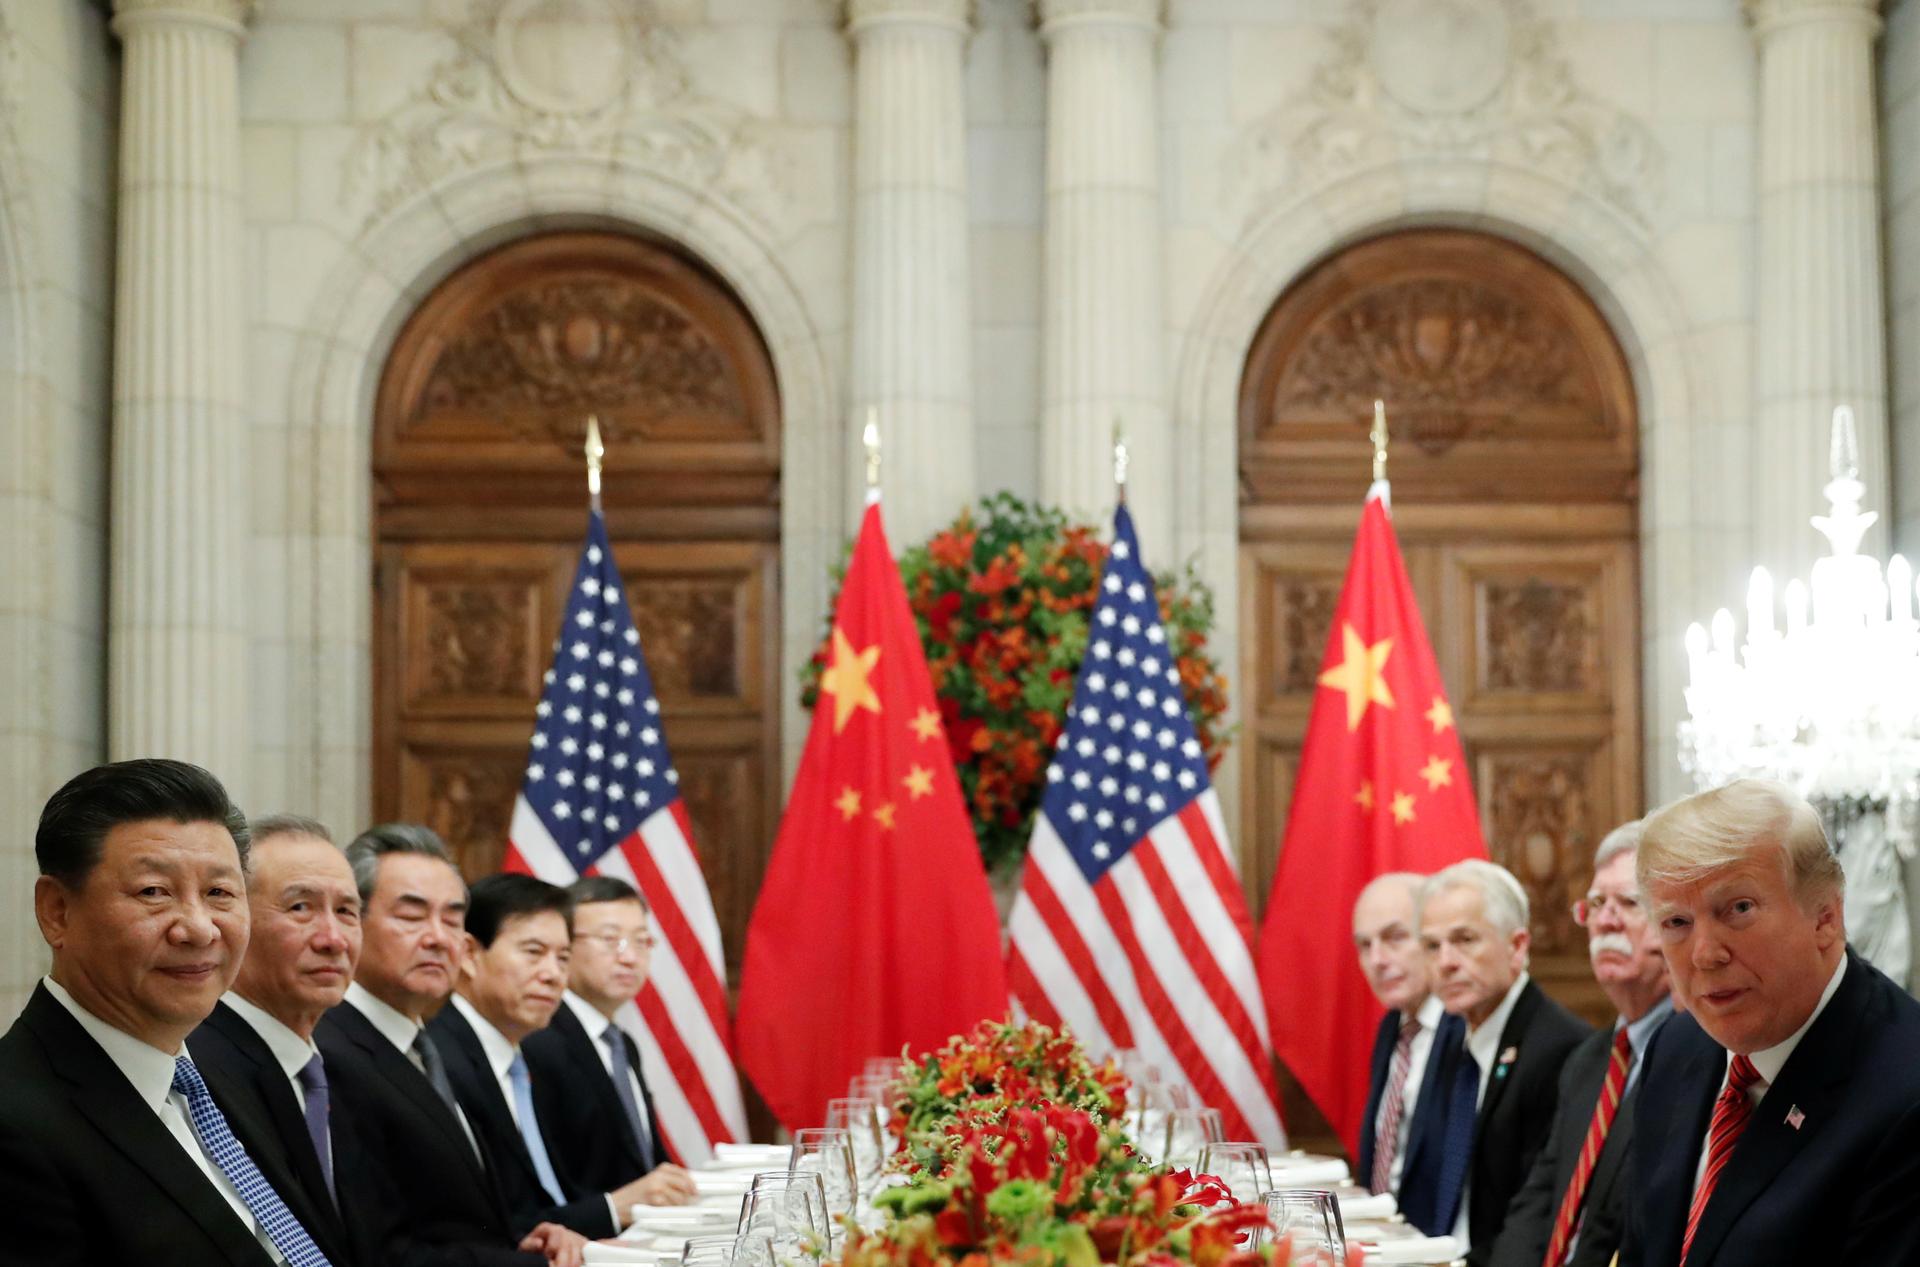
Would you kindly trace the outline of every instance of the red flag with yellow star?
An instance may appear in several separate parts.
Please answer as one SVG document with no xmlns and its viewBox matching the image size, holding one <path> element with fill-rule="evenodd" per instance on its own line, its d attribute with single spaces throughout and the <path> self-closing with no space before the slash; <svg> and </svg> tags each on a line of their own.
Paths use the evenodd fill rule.
<svg viewBox="0 0 1920 1267">
<path fill-rule="evenodd" d="M 982 1019 L 1005 1014 L 1007 1000 L 998 917 L 948 750 L 917 628 L 876 506 L 867 507 L 834 615 L 829 654 L 807 742 L 748 929 L 736 1026 L 740 1061 L 783 1126 L 793 1130 L 823 1124 L 827 1099 L 840 1096 L 868 1057 L 928 1050 Z"/>
<path fill-rule="evenodd" d="M 1398 871 L 1428 874 L 1458 860 L 1487 856 L 1477 810 L 1452 713 L 1391 525 L 1384 480 L 1369 493 L 1323 659 L 1257 956 L 1275 1052 L 1345 1140 L 1356 1141 L 1367 1095 L 1371 1045 L 1382 1012 L 1359 969 L 1352 943 L 1351 911 L 1364 885 L 1381 874 Z"/>
</svg>

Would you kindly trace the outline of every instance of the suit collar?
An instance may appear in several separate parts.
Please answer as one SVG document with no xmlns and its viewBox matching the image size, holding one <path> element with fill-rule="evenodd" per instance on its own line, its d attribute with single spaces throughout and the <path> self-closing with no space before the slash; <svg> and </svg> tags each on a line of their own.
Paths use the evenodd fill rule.
<svg viewBox="0 0 1920 1267">
<path fill-rule="evenodd" d="M 450 1001 L 468 1025 L 478 1043 L 486 1065 L 497 1081 L 507 1077 L 508 1071 L 518 1057 L 518 1048 L 474 1007 L 472 1003 L 456 993 Z"/>
<path fill-rule="evenodd" d="M 1770 1048 L 1753 1053 L 1750 1058 L 1764 1083 L 1770 1086 L 1779 1079 L 1782 1072 L 1815 1023 L 1831 1003 L 1843 981 L 1847 970 L 1847 955 L 1843 953 L 1813 1010 L 1800 1028 L 1782 1042 Z"/>
<path fill-rule="evenodd" d="M 559 1022 L 562 1016 L 570 1014 L 578 1023 L 585 1035 L 596 1044 L 604 1042 L 604 1033 L 614 1025 L 613 1020 L 604 1015 L 590 1003 L 569 989 L 563 996 L 564 1005 L 555 1015 L 555 1023 Z"/>
<path fill-rule="evenodd" d="M 1477 1066 L 1481 1089 L 1478 1102 L 1479 1116 L 1483 1121 L 1502 1096 L 1510 1080 L 1507 1069 L 1521 1057 L 1525 1035 L 1544 996 L 1528 975 L 1523 973 L 1487 1021 L 1467 1038 L 1468 1054 Z M 1485 1040 L 1489 1035 L 1497 1036 L 1491 1044 Z"/>
<path fill-rule="evenodd" d="M 271 1014 L 236 993 L 228 992 L 216 1009 L 216 1016 L 224 1009 L 261 1040 L 279 1070 L 291 1079 L 297 1079 L 306 1066 L 318 1052 L 314 1044 L 308 1039 L 304 1039 Z"/>
<path fill-rule="evenodd" d="M 403 1054 L 408 1051 L 423 1027 L 421 1023 L 392 1007 L 356 981 L 350 984 L 344 1001 L 352 1005 L 377 1033 Z"/>
<path fill-rule="evenodd" d="M 127 1082 L 140 1100 L 157 1114 L 164 1107 L 172 1085 L 178 1053 L 167 1053 L 105 1022 L 81 1006 L 66 989 L 49 977 L 41 979 L 46 994 L 67 1013 L 99 1048 Z"/>
</svg>

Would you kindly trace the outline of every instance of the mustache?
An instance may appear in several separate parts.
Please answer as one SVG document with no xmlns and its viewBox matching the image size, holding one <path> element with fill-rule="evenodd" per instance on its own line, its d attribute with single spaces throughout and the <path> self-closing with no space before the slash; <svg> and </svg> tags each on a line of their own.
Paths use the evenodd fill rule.
<svg viewBox="0 0 1920 1267">
<path fill-rule="evenodd" d="M 1595 957 L 1610 952 L 1630 957 L 1636 953 L 1637 948 L 1633 940 L 1624 933 L 1608 932 L 1593 935 L 1590 939 L 1589 948 L 1590 957 Z"/>
</svg>

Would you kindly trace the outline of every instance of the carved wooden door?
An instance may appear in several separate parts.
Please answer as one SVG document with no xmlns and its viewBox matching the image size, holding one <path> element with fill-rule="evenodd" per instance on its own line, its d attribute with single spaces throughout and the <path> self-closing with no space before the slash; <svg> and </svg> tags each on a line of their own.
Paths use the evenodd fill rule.
<svg viewBox="0 0 1920 1267">
<path fill-rule="evenodd" d="M 1394 524 L 1453 706 L 1492 855 L 1527 887 L 1532 905 L 1533 973 L 1550 993 L 1596 1019 L 1606 1011 L 1569 909 L 1590 880 L 1592 850 L 1611 827 L 1641 813 L 1635 412 L 1625 358 L 1592 303 L 1569 279 L 1523 248 L 1483 234 L 1418 230 L 1366 241 L 1320 264 L 1277 302 L 1250 354 L 1240 400 L 1243 842 L 1252 897 L 1264 904 L 1284 830 L 1301 740 L 1369 474 L 1371 401 L 1383 397 L 1389 410 Z M 1288 1120 L 1309 1137 L 1325 1126 L 1289 1085 Z"/>
<path fill-rule="evenodd" d="M 498 869 L 544 674 L 587 523 L 583 446 L 586 416 L 597 413 L 608 447 L 604 508 L 724 935 L 734 968 L 779 805 L 777 663 L 778 401 L 769 357 L 750 319 L 722 283 L 666 246 L 631 236 L 573 232 L 525 239 L 475 261 L 431 293 L 401 331 L 380 386 L 375 429 L 375 809 L 378 817 L 425 821 L 447 839 L 470 877 Z"/>
</svg>

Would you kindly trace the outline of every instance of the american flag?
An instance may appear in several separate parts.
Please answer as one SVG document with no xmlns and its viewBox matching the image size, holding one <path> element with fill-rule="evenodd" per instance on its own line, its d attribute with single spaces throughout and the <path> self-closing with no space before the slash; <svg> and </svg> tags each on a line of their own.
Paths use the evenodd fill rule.
<svg viewBox="0 0 1920 1267">
<path fill-rule="evenodd" d="M 1096 1054 L 1131 1047 L 1221 1113 L 1228 1138 L 1285 1145 L 1270 1072 L 1270 1043 L 1250 949 L 1252 932 L 1223 821 L 1160 617 L 1154 585 L 1142 563 L 1130 514 L 1121 506 L 1089 631 L 1089 645 L 1052 765 L 1011 920 L 1010 987 L 1016 1005 L 1037 1020 L 1068 1027 Z"/>
<path fill-rule="evenodd" d="M 506 866 L 563 885 L 584 874 L 612 875 L 630 882 L 647 898 L 656 939 L 648 979 L 622 1022 L 639 1046 L 662 1135 L 675 1158 L 692 1165 L 710 1158 L 713 1143 L 746 1139 L 745 1111 L 731 1053 L 721 936 L 663 734 L 659 705 L 599 510 L 594 510 L 536 717 L 524 782 L 513 815 Z"/>
</svg>

